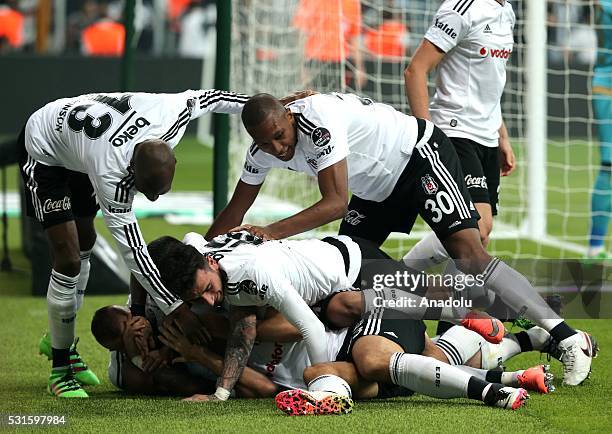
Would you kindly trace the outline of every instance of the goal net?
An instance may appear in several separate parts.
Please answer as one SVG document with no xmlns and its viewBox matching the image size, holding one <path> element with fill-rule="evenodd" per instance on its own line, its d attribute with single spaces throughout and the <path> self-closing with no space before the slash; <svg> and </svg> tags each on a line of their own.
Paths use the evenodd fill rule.
<svg viewBox="0 0 612 434">
<path fill-rule="evenodd" d="M 516 0 L 512 2 L 516 14 L 515 45 L 508 64 L 508 79 L 502 102 L 502 110 L 517 159 L 517 169 L 510 177 L 502 178 L 499 214 L 495 222 L 489 251 L 500 256 L 517 258 L 576 257 L 585 253 L 590 215 L 590 194 L 599 161 L 591 99 L 591 79 L 596 50 L 595 1 L 560 0 L 545 2 Z M 410 112 L 404 92 L 403 71 L 431 22 L 441 0 L 233 0 L 232 59 L 231 87 L 246 93 L 268 92 L 279 97 L 299 89 L 311 88 L 321 92 L 332 91 L 355 92 L 389 104 L 406 113 Z M 316 180 L 289 171 L 277 170 L 269 173 L 256 208 L 248 218 L 249 222 L 265 223 L 290 214 L 315 202 L 320 197 Z M 232 129 L 230 192 L 238 179 L 250 140 L 238 119 Z M 420 237 L 430 230 L 419 220 L 409 237 L 394 233 L 384 246 L 398 258 Z M 335 222 L 317 232 L 335 232 L 339 226 Z M 322 61 L 316 52 L 322 49 L 334 54 Z"/>
</svg>

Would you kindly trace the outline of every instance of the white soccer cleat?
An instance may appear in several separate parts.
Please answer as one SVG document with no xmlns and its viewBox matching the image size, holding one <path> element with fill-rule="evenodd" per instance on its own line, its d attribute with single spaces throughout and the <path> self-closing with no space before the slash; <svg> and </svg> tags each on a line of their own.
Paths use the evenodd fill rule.
<svg viewBox="0 0 612 434">
<path fill-rule="evenodd" d="M 509 410 L 516 410 L 524 406 L 529 398 L 529 395 L 525 389 L 521 388 L 515 388 L 506 386 L 500 388 L 495 394 L 492 400 L 484 402 L 488 405 Z"/>
<path fill-rule="evenodd" d="M 558 348 L 561 354 L 560 359 L 564 366 L 563 384 L 573 386 L 578 385 L 588 378 L 591 368 L 592 359 L 595 353 L 593 343 L 589 335 L 579 330 L 578 333 L 570 337 L 565 339 L 558 344 Z"/>
</svg>

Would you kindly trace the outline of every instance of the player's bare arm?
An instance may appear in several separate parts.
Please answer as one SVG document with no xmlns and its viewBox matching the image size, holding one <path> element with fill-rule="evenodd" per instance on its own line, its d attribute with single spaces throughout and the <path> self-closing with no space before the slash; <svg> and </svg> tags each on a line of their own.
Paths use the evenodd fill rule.
<svg viewBox="0 0 612 434">
<path fill-rule="evenodd" d="M 499 145 L 499 152 L 501 175 L 506 176 L 510 175 L 516 168 L 516 162 L 515 157 L 509 138 L 508 132 L 504 122 L 502 120 L 502 124 L 499 130 L 499 137 L 498 141 Z"/>
<path fill-rule="evenodd" d="M 232 390 L 236 384 L 246 365 L 256 337 L 256 316 L 252 308 L 233 307 L 230 313 L 230 328 L 231 332 L 228 341 L 223 365 L 223 370 L 217 382 L 217 390 L 214 395 L 196 395 L 187 399 L 190 401 L 216 401 L 227 400 Z"/>
<path fill-rule="evenodd" d="M 209 240 L 216 236 L 227 232 L 231 229 L 240 225 L 246 213 L 250 208 L 257 197 L 263 184 L 257 185 L 251 185 L 239 180 L 232 196 L 227 206 L 221 212 L 209 229 L 205 236 L 205 240 Z"/>
<path fill-rule="evenodd" d="M 318 177 L 318 183 L 322 198 L 312 206 L 292 216 L 264 227 L 248 225 L 242 226 L 233 230 L 247 230 L 255 235 L 268 239 L 278 239 L 287 237 L 320 227 L 335 220 L 343 218 L 347 211 L 348 197 L 348 175 L 346 159 L 344 159 L 319 172 Z"/>
<path fill-rule="evenodd" d="M 190 340 L 203 344 L 209 342 L 211 338 L 209 333 L 196 315 L 192 312 L 187 304 L 184 303 L 167 315 L 164 321 L 164 325 L 172 321 L 176 321 L 176 322 L 184 333 L 186 333 Z"/>
<path fill-rule="evenodd" d="M 404 72 L 405 86 L 406 93 L 413 116 L 425 119 L 430 119 L 429 108 L 429 98 L 427 84 L 428 73 L 437 66 L 445 54 L 441 49 L 426 39 L 423 39 L 416 51 L 410 63 Z"/>
</svg>

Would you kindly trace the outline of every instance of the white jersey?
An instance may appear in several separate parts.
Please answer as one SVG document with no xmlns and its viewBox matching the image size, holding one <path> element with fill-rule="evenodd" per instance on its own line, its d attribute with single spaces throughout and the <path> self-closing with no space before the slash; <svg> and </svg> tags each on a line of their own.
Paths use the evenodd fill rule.
<svg viewBox="0 0 612 434">
<path fill-rule="evenodd" d="M 352 287 L 361 266 L 361 255 L 359 246 L 346 236 L 336 237 L 346 245 L 349 255 L 348 273 L 345 269 L 345 262 L 339 250 L 330 244 L 319 240 L 277 240 L 264 242 L 247 233 L 243 232 L 217 236 L 207 244 L 200 235 L 192 233 L 186 235 L 183 242 L 192 245 L 203 254 L 212 255 L 228 278 L 224 290 L 224 299 L 229 305 L 240 306 L 271 306 L 281 313 L 284 317 L 300 331 L 309 350 L 310 359 L 317 363 L 328 361 L 323 325 L 309 307 L 324 299 L 336 291 Z"/>
<path fill-rule="evenodd" d="M 506 80 L 506 65 L 513 48 L 513 33 L 515 17 L 511 4 L 506 0 L 501 4 L 494 0 L 445 0 L 435 15 L 432 24 L 423 37 L 446 53 L 437 67 L 436 90 L 429 107 L 432 121 L 450 137 L 467 138 L 485 146 L 498 147 L 499 129 L 502 123 L 501 107 L 500 102 Z"/>
<path fill-rule="evenodd" d="M 280 343 L 278 342 L 260 342 L 255 344 L 252 351 L 249 359 L 248 366 L 265 375 L 273 382 L 280 386 L 292 389 L 297 388 L 305 389 L 306 385 L 304 384 L 303 375 L 305 369 L 311 365 L 304 340 L 297 342 Z M 335 361 L 344 341 L 348 328 L 336 331 L 325 331 L 327 343 L 327 354 L 328 360 Z"/>
<path fill-rule="evenodd" d="M 274 167 L 290 169 L 315 176 L 324 169 L 346 158 L 348 169 L 348 184 L 352 193 L 363 199 L 381 202 L 389 196 L 407 163 L 416 144 L 418 131 L 416 118 L 404 114 L 385 104 L 376 103 L 369 99 L 350 94 L 331 93 L 333 94 L 319 94 L 295 101 L 287 105 L 293 114 L 297 125 L 297 142 L 294 156 L 288 163 L 263 152 L 254 145 L 248 150 L 241 178 L 247 184 L 258 185 L 264 182 L 267 172 Z"/>
<path fill-rule="evenodd" d="M 133 173 L 129 167 L 135 145 L 149 139 L 162 139 L 172 147 L 176 146 L 183 135 L 189 121 L 209 112 L 239 113 L 249 96 L 214 90 L 197 91 L 190 90 L 177 94 L 118 93 L 92 94 L 57 100 L 46 105 L 31 116 L 27 123 L 25 135 L 26 149 L 35 160 L 45 165 L 56 166 L 88 174 L 107 226 L 112 234 L 129 269 L 166 314 L 182 303 L 161 282 L 158 271 L 149 256 L 132 208 L 132 204 L 135 193 Z"/>
</svg>

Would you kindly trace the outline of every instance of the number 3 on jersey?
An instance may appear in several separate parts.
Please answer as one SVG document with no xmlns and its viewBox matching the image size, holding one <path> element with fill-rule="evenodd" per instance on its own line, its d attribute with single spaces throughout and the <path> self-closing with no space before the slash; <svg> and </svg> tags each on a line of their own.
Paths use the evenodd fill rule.
<svg viewBox="0 0 612 434">
<path fill-rule="evenodd" d="M 440 222 L 443 216 L 453 213 L 455 209 L 455 207 L 449 194 L 445 191 L 438 191 L 435 196 L 435 200 L 431 199 L 427 199 L 424 206 L 426 210 L 431 210 L 433 215 L 432 221 L 436 223 Z"/>
<path fill-rule="evenodd" d="M 94 104 L 82 104 L 72 109 L 68 117 L 68 124 L 71 129 L 76 132 L 84 132 L 87 137 L 93 140 L 98 138 L 104 134 L 112 124 L 112 118 L 110 114 L 106 113 L 101 116 L 96 118 L 86 113 L 82 118 L 78 115 L 86 111 Z M 131 95 L 127 94 L 118 99 L 109 96 L 97 95 L 91 99 L 104 104 L 124 115 L 130 110 L 130 101 Z"/>
</svg>

